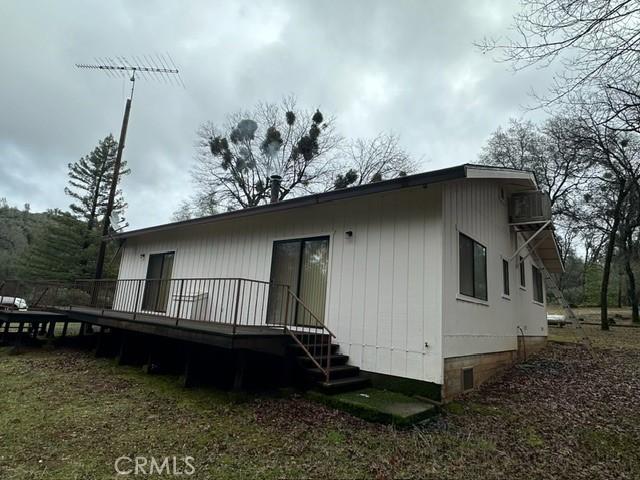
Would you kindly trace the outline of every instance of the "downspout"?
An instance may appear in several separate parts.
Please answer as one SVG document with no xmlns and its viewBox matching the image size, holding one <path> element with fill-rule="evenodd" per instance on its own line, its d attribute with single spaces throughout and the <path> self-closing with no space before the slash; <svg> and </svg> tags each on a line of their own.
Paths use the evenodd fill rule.
<svg viewBox="0 0 640 480">
<path fill-rule="evenodd" d="M 523 348 L 523 361 L 527 362 L 526 361 L 527 359 L 526 350 L 526 339 L 524 333 L 524 332 L 520 326 L 517 326 L 517 328 L 521 333 L 522 342 Z"/>
</svg>

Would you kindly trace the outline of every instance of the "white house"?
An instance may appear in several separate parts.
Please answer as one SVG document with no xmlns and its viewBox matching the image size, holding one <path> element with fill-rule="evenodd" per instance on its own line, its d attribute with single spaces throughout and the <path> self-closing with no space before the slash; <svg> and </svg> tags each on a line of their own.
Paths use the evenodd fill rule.
<svg viewBox="0 0 640 480">
<path fill-rule="evenodd" d="M 517 359 L 522 350 L 531 353 L 545 344 L 547 333 L 544 286 L 539 261 L 552 273 L 563 269 L 548 218 L 510 219 L 509 204 L 521 193 L 539 191 L 534 176 L 529 172 L 468 164 L 236 211 L 117 234 L 123 248 L 118 279 L 169 279 L 242 278 L 288 285 L 291 291 L 334 334 L 341 353 L 348 356 L 348 365 L 359 368 L 363 375 L 380 384 L 406 383 L 436 388 L 445 400 L 475 386 Z M 175 301 L 198 301 L 147 289 L 143 302 L 164 302 L 163 312 L 170 312 Z M 214 294 L 201 289 L 199 294 L 205 311 Z M 270 297 L 270 311 L 285 308 Z M 192 319 L 214 321 L 210 318 L 190 314 Z"/>
</svg>

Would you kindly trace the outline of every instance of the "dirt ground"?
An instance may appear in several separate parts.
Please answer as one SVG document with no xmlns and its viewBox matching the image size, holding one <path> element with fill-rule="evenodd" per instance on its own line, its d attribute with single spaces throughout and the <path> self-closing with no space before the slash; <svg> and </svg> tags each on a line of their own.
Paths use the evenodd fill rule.
<svg viewBox="0 0 640 480">
<path fill-rule="evenodd" d="M 311 402 L 300 396 L 246 396 L 242 402 L 223 392 L 209 389 L 183 389 L 175 377 L 146 375 L 138 368 L 117 366 L 112 360 L 94 358 L 89 352 L 64 348 L 30 349 L 12 356 L 9 347 L 0 350 L 0 479 L 85 479 L 128 478 L 115 475 L 114 462 L 120 456 L 193 457 L 195 473 L 188 478 L 306 478 L 563 479 L 640 479 L 640 329 L 618 327 L 607 333 L 588 327 L 597 353 L 594 359 L 575 340 L 571 328 L 552 328 L 550 346 L 538 356 L 511 369 L 500 379 L 448 405 L 442 415 L 425 424 L 405 430 L 370 424 Z"/>
</svg>

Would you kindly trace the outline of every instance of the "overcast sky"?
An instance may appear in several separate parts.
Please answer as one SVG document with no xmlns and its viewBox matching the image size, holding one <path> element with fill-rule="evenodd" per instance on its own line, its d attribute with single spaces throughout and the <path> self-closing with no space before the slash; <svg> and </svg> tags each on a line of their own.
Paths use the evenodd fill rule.
<svg viewBox="0 0 640 480">
<path fill-rule="evenodd" d="M 473 161 L 490 133 L 511 117 L 521 117 L 531 87 L 542 88 L 550 77 L 550 71 L 536 70 L 512 74 L 504 64 L 497 64 L 473 47 L 474 40 L 507 33 L 510 21 L 518 6 L 517 0 L 421 1 L 212 1 L 44 1 L 4 0 L 0 3 L 0 195 L 16 206 L 29 202 L 34 210 L 69 206 L 64 193 L 67 164 L 90 152 L 98 141 L 112 131 L 117 139 L 128 86 L 125 80 L 109 78 L 104 73 L 74 69 L 75 62 L 93 62 L 94 57 L 125 56 L 169 52 L 180 68 L 186 89 L 160 83 L 137 82 L 125 154 L 133 173 L 122 184 L 128 204 L 127 220 L 136 228 L 167 222 L 179 203 L 190 194 L 189 169 L 193 161 L 195 130 L 204 121 L 222 122 L 228 113 L 249 107 L 261 100 L 278 101 L 285 95 L 296 94 L 299 107 L 320 108 L 325 114 L 337 116 L 339 132 L 347 137 L 372 136 L 383 130 L 399 133 L 404 148 L 421 161 L 422 171 Z"/>
</svg>

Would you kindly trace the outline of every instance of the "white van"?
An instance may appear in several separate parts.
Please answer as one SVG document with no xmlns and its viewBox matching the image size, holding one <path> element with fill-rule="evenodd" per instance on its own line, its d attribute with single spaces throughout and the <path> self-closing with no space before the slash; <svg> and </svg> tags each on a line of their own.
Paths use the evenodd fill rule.
<svg viewBox="0 0 640 480">
<path fill-rule="evenodd" d="M 23 298 L 6 296 L 0 296 L 0 310 L 8 310 L 27 311 L 28 307 L 26 302 Z"/>
</svg>

